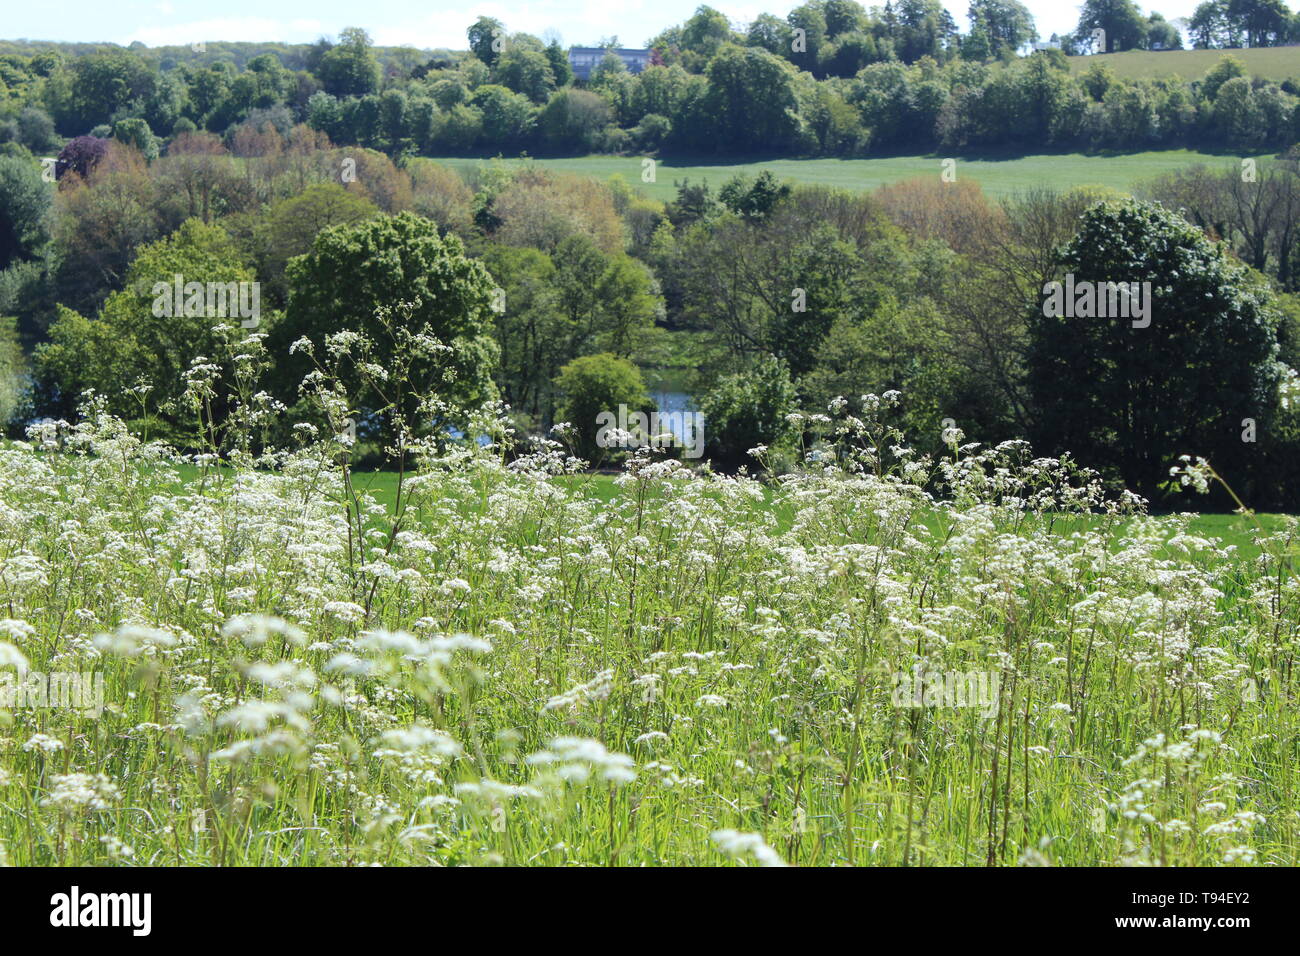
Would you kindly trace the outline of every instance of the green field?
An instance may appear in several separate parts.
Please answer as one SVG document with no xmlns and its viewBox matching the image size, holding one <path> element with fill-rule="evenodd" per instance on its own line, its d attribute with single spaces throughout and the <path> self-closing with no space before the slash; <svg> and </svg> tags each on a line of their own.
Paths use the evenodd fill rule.
<svg viewBox="0 0 1300 956">
<path fill-rule="evenodd" d="M 1221 50 L 1136 51 L 1069 58 L 1070 70 L 1076 74 L 1086 71 L 1095 63 L 1101 63 L 1110 67 L 1118 77 L 1126 79 L 1151 78 L 1177 74 L 1187 80 L 1201 79 L 1225 54 L 1230 54 L 1244 61 L 1250 75 L 1277 81 L 1300 77 L 1300 46 L 1251 49 Z"/>
<path fill-rule="evenodd" d="M 1190 521 L 1189 532 L 1198 536 L 1219 539 L 1224 546 L 1235 548 L 1243 556 L 1255 557 L 1261 552 L 1255 541 L 1256 524 L 1249 516 L 1231 513 L 1199 513 Z M 619 507 L 628 507 L 634 504 L 627 492 L 619 488 L 612 473 L 592 473 L 556 478 L 556 482 L 572 492 Z M 392 509 L 397 499 L 397 473 L 390 471 L 354 472 L 353 480 L 355 487 Z M 1276 531 L 1284 525 L 1286 515 L 1262 513 L 1254 517 L 1267 531 Z M 788 509 L 776 508 L 777 526 L 787 531 L 792 521 Z M 1068 520 L 1081 529 L 1093 529 L 1101 522 L 1075 516 Z M 771 490 L 766 494 L 766 504 L 754 505 L 753 510 L 773 510 Z M 1064 527 L 1058 526 L 1059 533 L 1067 533 Z"/>
<path fill-rule="evenodd" d="M 853 465 L 771 482 L 679 476 L 655 464 L 612 479 L 509 467 L 486 451 L 435 459 L 404 489 L 401 525 L 394 524 L 392 475 L 342 475 L 332 455 L 294 454 L 280 471 L 219 468 L 198 482 L 192 464 L 137 442 L 107 418 L 83 430 L 94 456 L 0 448 L 0 671 L 18 671 L 0 702 L 0 862 L 16 865 L 714 865 L 1296 865 L 1297 811 L 1294 540 L 1275 536 L 1259 562 L 1201 540 L 1199 520 L 1106 514 L 1061 471 L 1025 470 L 992 451 L 965 458 L 947 503 Z M 1027 510 L 989 477 L 1080 503 L 1083 511 Z M 1239 536 L 1238 519 L 1213 519 L 1214 528 Z M 347 493 L 369 485 L 377 501 Z"/>
<path fill-rule="evenodd" d="M 943 157 L 919 155 L 862 159 L 782 159 L 747 162 L 696 164 L 671 159 L 658 162 L 655 183 L 641 183 L 642 158 L 633 156 L 593 156 L 532 160 L 541 166 L 605 180 L 618 175 L 649 197 L 665 202 L 676 197 L 675 180 L 708 181 L 715 189 L 737 173 L 753 174 L 766 169 L 779 179 L 856 190 L 872 190 L 889 183 L 919 177 L 940 175 Z M 1062 189 L 1086 185 L 1099 185 L 1127 192 L 1138 184 L 1180 168 L 1200 163 L 1221 164 L 1238 159 L 1189 150 L 1171 150 L 1098 155 L 1078 154 L 1037 155 L 1008 159 L 957 159 L 957 177 L 978 181 L 990 196 L 1002 197 L 1034 187 L 1049 186 Z M 449 156 L 434 160 L 467 174 L 489 160 Z M 1272 153 L 1257 153 L 1255 158 L 1268 159 Z"/>
</svg>

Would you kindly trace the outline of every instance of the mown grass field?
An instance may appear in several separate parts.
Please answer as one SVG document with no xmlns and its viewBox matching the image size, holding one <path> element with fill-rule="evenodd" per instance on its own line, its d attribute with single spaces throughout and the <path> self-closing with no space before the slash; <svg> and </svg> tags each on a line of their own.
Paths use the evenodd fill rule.
<svg viewBox="0 0 1300 956">
<path fill-rule="evenodd" d="M 658 163 L 655 183 L 643 183 L 641 157 L 593 156 L 531 160 L 541 166 L 605 180 L 616 175 L 647 196 L 664 202 L 676 197 L 675 180 L 706 181 L 716 189 L 737 173 L 752 175 L 767 169 L 779 179 L 864 191 L 902 180 L 941 174 L 942 156 L 907 156 L 858 159 L 784 159 L 702 164 L 669 159 Z M 1237 162 L 1241 159 L 1188 150 L 1169 150 L 1132 153 L 1035 155 L 1009 159 L 957 157 L 957 177 L 978 181 L 989 196 L 1008 196 L 1035 187 L 1066 189 L 1078 186 L 1099 185 L 1127 193 L 1141 183 L 1181 168 L 1201 163 L 1216 165 Z M 434 160 L 466 173 L 488 160 L 459 157 L 445 157 Z M 1265 163 L 1271 159 L 1272 153 L 1251 154 Z"/>
<path fill-rule="evenodd" d="M 1067 58 L 1071 71 L 1076 74 L 1084 72 L 1095 63 L 1107 65 L 1119 78 L 1130 79 L 1164 77 L 1176 74 L 1186 80 L 1200 79 L 1227 53 L 1244 61 L 1250 75 L 1277 81 L 1300 78 L 1300 45 L 1252 49 L 1220 50 L 1132 51 Z"/>
</svg>

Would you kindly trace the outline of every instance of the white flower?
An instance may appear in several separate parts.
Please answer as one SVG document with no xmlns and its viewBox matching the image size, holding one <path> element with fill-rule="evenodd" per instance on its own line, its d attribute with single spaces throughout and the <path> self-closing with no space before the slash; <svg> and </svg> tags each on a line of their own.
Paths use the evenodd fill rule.
<svg viewBox="0 0 1300 956">
<path fill-rule="evenodd" d="M 264 645 L 271 636 L 283 637 L 289 643 L 300 645 L 305 642 L 305 633 L 299 628 L 277 617 L 258 614 L 242 614 L 230 619 L 222 628 L 222 636 L 227 637 L 238 637 L 248 648 Z"/>
<path fill-rule="evenodd" d="M 0 642 L 0 669 L 7 668 L 14 668 L 19 675 L 26 675 L 29 665 L 27 657 L 13 645 L 6 642 Z"/>
<path fill-rule="evenodd" d="M 768 846 L 760 834 L 741 832 L 731 828 L 712 831 L 711 838 L 723 853 L 734 858 L 752 856 L 761 866 L 770 867 L 787 866 L 774 849 Z"/>
</svg>

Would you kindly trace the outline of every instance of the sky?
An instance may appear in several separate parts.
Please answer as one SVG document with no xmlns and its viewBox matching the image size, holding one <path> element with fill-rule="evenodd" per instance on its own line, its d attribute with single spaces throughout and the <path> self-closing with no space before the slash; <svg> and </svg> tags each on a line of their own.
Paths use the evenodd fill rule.
<svg viewBox="0 0 1300 956">
<path fill-rule="evenodd" d="M 10 2 L 0 23 L 0 38 L 130 43 L 137 40 L 151 46 L 223 40 L 310 42 L 322 35 L 335 36 L 346 26 L 363 26 L 378 45 L 409 45 L 422 48 L 466 49 L 465 31 L 481 14 L 498 18 L 511 30 L 558 38 L 563 45 L 593 45 L 605 37 L 618 36 L 621 45 L 639 47 L 666 27 L 686 21 L 701 0 L 396 0 L 173 0 L 62 0 L 58 5 Z M 1034 16 L 1041 38 L 1071 30 L 1077 22 L 1080 3 L 1075 0 L 1024 0 Z M 711 4 L 737 24 L 747 23 L 764 11 L 783 15 L 803 0 L 715 0 Z M 1152 8 L 1138 1 L 1144 12 L 1155 8 L 1170 20 L 1191 15 L 1200 0 L 1157 0 Z M 944 0 L 963 31 L 967 28 L 967 0 Z M 883 5 L 883 0 L 866 0 L 863 6 Z M 1292 10 L 1300 0 L 1288 0 Z"/>
</svg>

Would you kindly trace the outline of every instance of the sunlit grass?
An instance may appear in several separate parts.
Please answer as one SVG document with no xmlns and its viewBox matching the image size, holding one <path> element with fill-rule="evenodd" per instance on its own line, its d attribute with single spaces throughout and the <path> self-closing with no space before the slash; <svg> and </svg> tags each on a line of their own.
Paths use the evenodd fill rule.
<svg viewBox="0 0 1300 956">
<path fill-rule="evenodd" d="M 900 180 L 940 175 L 944 155 L 897 156 L 856 159 L 757 159 L 751 162 L 720 159 L 717 163 L 668 158 L 658 162 L 654 183 L 642 182 L 642 158 L 601 155 L 530 160 L 541 166 L 605 180 L 619 175 L 635 190 L 666 203 L 676 197 L 675 181 L 707 182 L 715 191 L 736 174 L 754 175 L 766 169 L 780 179 L 865 192 Z M 1170 150 L 1089 154 L 1075 153 L 1034 155 L 1011 158 L 958 154 L 957 178 L 978 182 L 991 197 L 1010 196 L 1039 186 L 1062 190 L 1078 186 L 1101 186 L 1128 193 L 1142 183 L 1200 162 L 1214 167 L 1240 162 L 1241 156 L 1228 157 L 1189 150 Z M 465 173 L 490 160 L 443 156 L 436 160 Z M 1272 161 L 1273 152 L 1251 154 L 1264 163 Z"/>
<path fill-rule="evenodd" d="M 760 481 L 687 478 L 659 465 L 624 475 L 552 475 L 506 467 L 484 452 L 404 477 L 400 508 L 392 473 L 342 475 L 322 459 L 296 458 L 279 471 L 218 469 L 204 475 L 107 433 L 92 456 L 0 451 L 0 640 L 38 671 L 95 671 L 105 680 L 103 713 L 12 706 L 0 719 L 0 854 L 10 863 L 645 865 L 726 861 L 875 865 L 1296 863 L 1297 592 L 1286 538 L 1254 542 L 1237 516 L 1147 518 L 995 504 L 978 489 L 1009 464 L 992 455 L 949 475 L 956 498 L 939 502 L 894 479 L 830 473 Z M 901 706 L 895 683 L 919 666 L 936 673 L 985 675 L 992 698 L 917 708 Z M 1045 494 L 1068 496 L 1068 474 L 1050 478 L 1036 466 L 1024 474 Z M 1207 532 L 1234 539 L 1235 551 L 1200 540 Z"/>
</svg>

